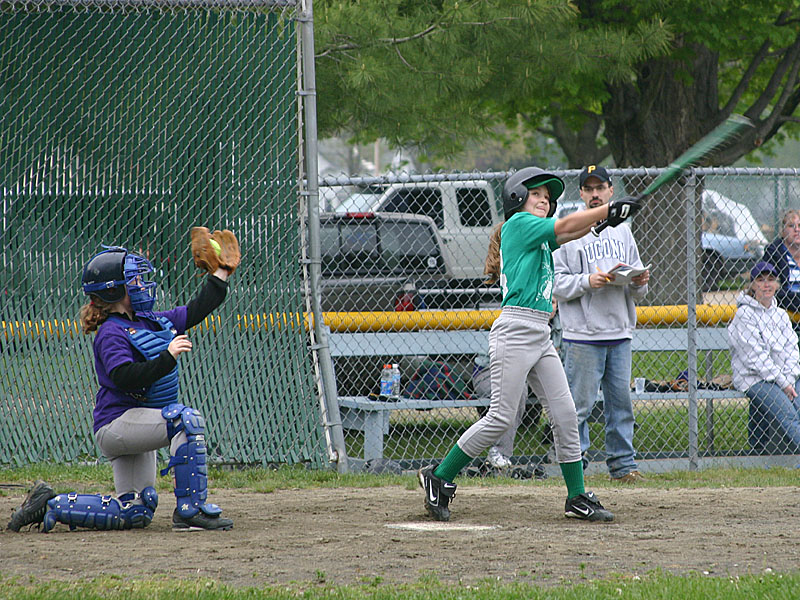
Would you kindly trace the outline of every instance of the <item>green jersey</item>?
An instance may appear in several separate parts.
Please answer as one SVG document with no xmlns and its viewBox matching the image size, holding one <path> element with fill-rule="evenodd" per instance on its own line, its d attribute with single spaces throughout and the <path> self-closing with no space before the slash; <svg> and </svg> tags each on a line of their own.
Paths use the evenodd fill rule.
<svg viewBox="0 0 800 600">
<path fill-rule="evenodd" d="M 555 218 L 543 218 L 524 211 L 515 214 L 502 226 L 500 256 L 500 284 L 503 296 L 502 305 L 524 307 L 547 312 L 552 312 L 552 292 L 554 273 L 552 251 L 558 248 L 554 230 Z"/>
</svg>

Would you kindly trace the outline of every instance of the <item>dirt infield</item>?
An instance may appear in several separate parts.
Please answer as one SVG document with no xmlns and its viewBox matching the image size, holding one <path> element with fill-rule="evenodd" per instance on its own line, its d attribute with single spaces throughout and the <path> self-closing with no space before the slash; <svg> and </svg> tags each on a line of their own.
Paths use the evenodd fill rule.
<svg viewBox="0 0 800 600">
<path fill-rule="evenodd" d="M 415 581 L 427 574 L 445 581 L 473 582 L 488 577 L 510 582 L 516 578 L 551 583 L 607 576 L 612 573 L 640 576 L 657 567 L 674 573 L 709 572 L 716 575 L 761 573 L 767 568 L 779 571 L 794 571 L 800 563 L 800 547 L 797 543 L 800 497 L 794 487 L 672 490 L 617 488 L 597 489 L 598 497 L 618 515 L 613 524 L 589 524 L 563 518 L 563 489 L 529 483 L 504 486 L 462 486 L 454 502 L 451 523 L 436 525 L 424 518 L 421 490 L 395 486 L 365 489 L 346 488 L 281 491 L 264 494 L 218 489 L 212 497 L 236 523 L 230 532 L 173 533 L 170 528 L 172 498 L 165 495 L 149 529 L 122 532 L 70 531 L 63 524 L 47 535 L 32 531 L 0 533 L 0 573 L 49 580 L 77 580 L 112 574 L 127 577 L 158 575 L 180 578 L 208 577 L 238 587 L 293 582 L 351 583 Z M 0 498 L 0 514 L 8 515 L 21 498 L 9 495 Z"/>
</svg>

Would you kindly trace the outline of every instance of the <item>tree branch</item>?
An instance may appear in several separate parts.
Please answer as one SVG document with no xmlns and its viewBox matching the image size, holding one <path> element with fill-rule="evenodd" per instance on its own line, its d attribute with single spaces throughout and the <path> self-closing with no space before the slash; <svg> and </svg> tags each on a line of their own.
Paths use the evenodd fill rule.
<svg viewBox="0 0 800 600">
<path fill-rule="evenodd" d="M 770 40 L 765 40 L 743 74 L 735 88 L 731 94 L 728 101 L 721 111 L 725 118 L 730 116 L 755 75 L 760 65 L 766 58 L 768 54 L 770 46 Z"/>
<path fill-rule="evenodd" d="M 800 35 L 795 38 L 795 40 L 792 45 L 785 49 L 783 57 L 775 69 L 769 81 L 764 90 L 745 113 L 745 115 L 752 119 L 758 119 L 762 113 L 770 103 L 777 92 L 786 73 L 790 68 L 794 70 L 800 53 Z"/>
</svg>

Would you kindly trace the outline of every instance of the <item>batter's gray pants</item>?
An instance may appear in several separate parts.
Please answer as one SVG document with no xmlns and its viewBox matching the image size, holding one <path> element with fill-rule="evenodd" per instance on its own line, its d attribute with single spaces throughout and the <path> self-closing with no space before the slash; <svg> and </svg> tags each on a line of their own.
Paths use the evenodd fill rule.
<svg viewBox="0 0 800 600">
<path fill-rule="evenodd" d="M 166 421 L 161 413 L 161 409 L 151 408 L 132 408 L 110 423 L 100 428 L 95 435 L 98 445 L 103 453 L 109 460 L 112 466 L 117 496 L 131 492 L 139 492 L 148 486 L 155 487 L 157 463 L 155 450 L 170 445 L 170 454 L 174 455 L 177 448 L 188 441 L 186 435 L 182 430 L 171 441 L 168 439 Z"/>
<path fill-rule="evenodd" d="M 499 440 L 513 424 L 521 403 L 526 397 L 526 384 L 530 386 L 535 395 L 539 398 L 551 424 L 558 463 L 581 461 L 581 454 L 576 412 L 562 364 L 550 338 L 549 313 L 520 307 L 504 307 L 492 326 L 489 337 L 489 346 L 491 381 L 491 402 L 487 414 L 471 426 L 457 442 L 461 450 L 470 457 L 476 457 Z"/>
</svg>

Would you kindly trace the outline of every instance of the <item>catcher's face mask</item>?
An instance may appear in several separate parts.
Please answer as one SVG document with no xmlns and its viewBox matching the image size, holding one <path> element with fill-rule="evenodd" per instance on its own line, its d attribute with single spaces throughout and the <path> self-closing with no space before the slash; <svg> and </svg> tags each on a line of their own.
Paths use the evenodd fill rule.
<svg viewBox="0 0 800 600">
<path fill-rule="evenodd" d="M 145 280 L 143 276 L 154 271 L 151 263 L 145 258 L 139 255 L 128 253 L 125 258 L 124 269 L 125 283 L 131 303 L 134 312 L 144 312 L 152 310 L 154 306 L 157 282 Z"/>
</svg>

